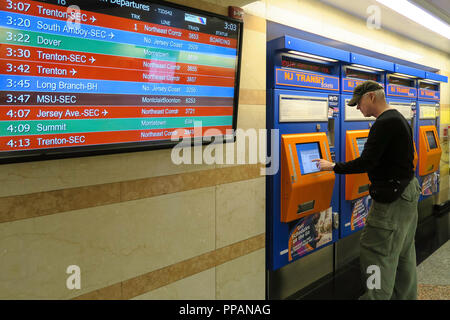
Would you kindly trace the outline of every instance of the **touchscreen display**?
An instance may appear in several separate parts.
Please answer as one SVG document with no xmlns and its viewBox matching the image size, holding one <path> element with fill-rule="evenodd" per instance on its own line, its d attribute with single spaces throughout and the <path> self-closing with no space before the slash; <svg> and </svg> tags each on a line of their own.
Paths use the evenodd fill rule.
<svg viewBox="0 0 450 320">
<path fill-rule="evenodd" d="M 434 149 L 437 148 L 437 145 L 433 131 L 427 131 L 426 133 L 428 142 L 430 149 Z"/>
<path fill-rule="evenodd" d="M 296 144 L 297 152 L 299 159 L 301 174 L 307 174 L 312 173 L 320 171 L 316 163 L 311 160 L 316 159 L 320 159 L 321 155 L 319 145 L 316 141 L 312 143 L 308 143 Z"/>
<path fill-rule="evenodd" d="M 365 138 L 358 138 L 356 139 L 357 143 L 358 151 L 359 151 L 359 155 L 360 157 L 364 149 L 365 144 L 367 141 L 367 137 Z"/>
</svg>

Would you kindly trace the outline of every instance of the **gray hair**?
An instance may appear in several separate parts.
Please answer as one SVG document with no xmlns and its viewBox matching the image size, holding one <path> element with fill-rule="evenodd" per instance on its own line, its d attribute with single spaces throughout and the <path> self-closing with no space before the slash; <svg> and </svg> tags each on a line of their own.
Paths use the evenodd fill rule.
<svg viewBox="0 0 450 320">
<path fill-rule="evenodd" d="M 380 100 L 385 102 L 386 101 L 384 89 L 378 89 L 380 90 L 375 90 L 374 92 L 377 100 Z"/>
</svg>

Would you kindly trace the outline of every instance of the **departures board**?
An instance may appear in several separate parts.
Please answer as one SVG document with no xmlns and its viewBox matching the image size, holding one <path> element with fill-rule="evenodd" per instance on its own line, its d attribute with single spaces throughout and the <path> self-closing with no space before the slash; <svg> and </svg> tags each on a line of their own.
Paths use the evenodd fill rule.
<svg viewBox="0 0 450 320">
<path fill-rule="evenodd" d="M 80 153 L 111 152 L 143 148 L 147 149 L 174 146 L 176 139 L 211 136 L 230 139 L 230 132 L 236 127 L 242 23 L 232 19 L 165 2 L 112 0 L 71 1 L 67 0 L 41 1 L 2 0 L 0 7 L 0 159 L 22 159 L 32 156 L 36 158 L 60 154 L 75 156 Z"/>
</svg>

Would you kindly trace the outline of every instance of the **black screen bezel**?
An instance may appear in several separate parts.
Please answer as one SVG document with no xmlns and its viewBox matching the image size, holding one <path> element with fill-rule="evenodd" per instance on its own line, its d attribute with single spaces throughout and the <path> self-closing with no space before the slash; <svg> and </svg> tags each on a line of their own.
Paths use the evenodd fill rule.
<svg viewBox="0 0 450 320">
<path fill-rule="evenodd" d="M 84 146 L 77 146 L 16 151 L 4 151 L 0 152 L 0 164 L 28 162 L 91 156 L 97 156 L 111 154 L 167 149 L 174 147 L 181 141 L 171 141 L 170 140 L 121 143 L 116 143 L 100 145 Z M 232 143 L 236 141 L 236 134 L 239 98 L 243 32 L 243 21 L 218 14 L 186 6 L 159 0 L 140 0 L 141 3 L 161 5 L 176 9 L 183 10 L 194 13 L 222 19 L 224 21 L 236 23 L 238 25 L 237 48 L 237 65 L 235 75 L 235 81 L 233 105 L 232 136 L 222 135 L 223 143 Z M 191 146 L 198 145 L 205 145 L 218 142 L 214 137 L 205 137 L 201 142 L 197 142 L 191 139 Z M 41 0 L 37 2 L 47 2 Z M 225 140 L 226 136 L 230 139 Z M 109 13 L 101 12 L 105 14 Z"/>
</svg>

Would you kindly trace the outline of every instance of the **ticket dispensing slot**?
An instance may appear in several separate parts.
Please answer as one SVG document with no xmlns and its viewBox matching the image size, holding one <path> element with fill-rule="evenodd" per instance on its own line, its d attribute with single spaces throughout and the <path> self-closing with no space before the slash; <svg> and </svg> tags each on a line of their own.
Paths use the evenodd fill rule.
<svg viewBox="0 0 450 320">
<path fill-rule="evenodd" d="M 348 200 L 352 200 L 360 198 L 369 194 L 369 188 L 370 182 L 367 173 L 363 173 L 361 174 L 349 174 L 345 176 L 345 194 L 346 192 L 345 199 Z M 369 130 L 350 130 L 346 132 L 346 161 L 350 161 L 355 159 L 361 156 L 363 150 L 369 134 Z"/>
<path fill-rule="evenodd" d="M 333 171 L 320 171 L 312 160 L 322 158 L 331 161 L 330 151 L 327 136 L 323 131 L 319 133 L 291 134 L 282 135 L 281 158 L 282 162 L 281 171 L 281 222 L 289 222 L 303 217 L 310 214 L 326 210 L 330 207 L 335 179 L 335 175 Z"/>
<path fill-rule="evenodd" d="M 420 126 L 419 129 L 419 153 L 420 157 L 419 166 L 419 175 L 422 176 L 429 174 L 438 170 L 442 151 L 439 141 L 436 128 L 435 126 Z"/>
</svg>

